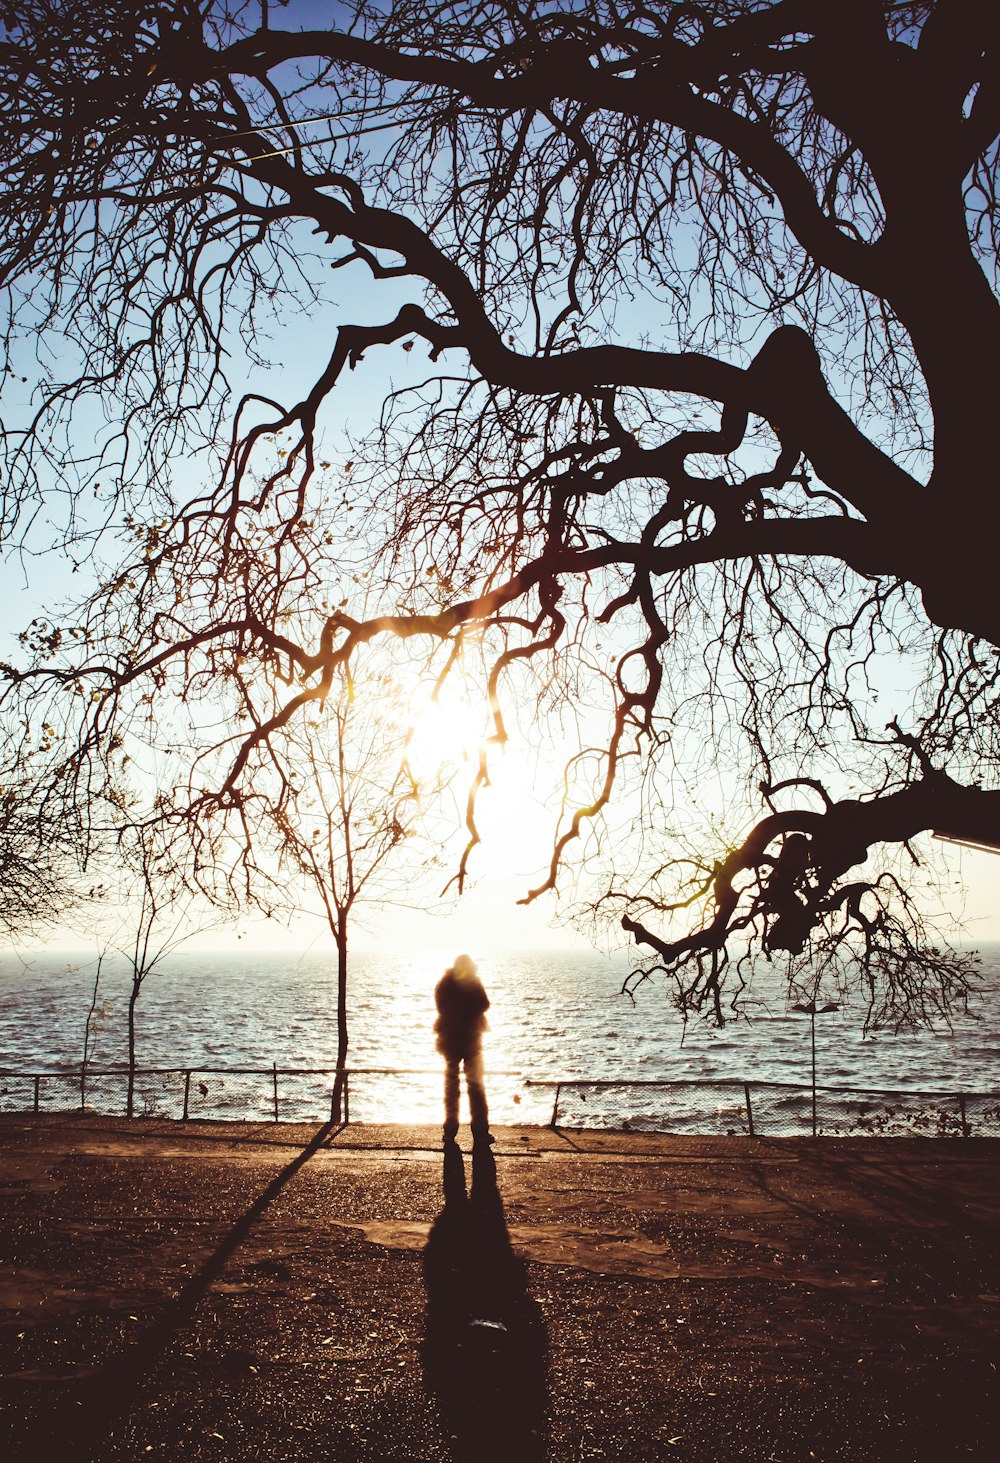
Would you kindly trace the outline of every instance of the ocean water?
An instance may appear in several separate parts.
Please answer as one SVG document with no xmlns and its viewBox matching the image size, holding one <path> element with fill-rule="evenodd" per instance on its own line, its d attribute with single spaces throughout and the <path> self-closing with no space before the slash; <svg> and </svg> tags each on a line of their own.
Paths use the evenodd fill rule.
<svg viewBox="0 0 1000 1463">
<path fill-rule="evenodd" d="M 810 1018 L 789 1011 L 776 973 L 767 969 L 754 976 L 752 1020 L 733 1021 L 721 1030 L 693 1023 L 684 1031 L 663 984 L 646 982 L 631 999 L 620 992 L 629 961 L 586 952 L 505 953 L 479 963 L 492 1003 L 485 1047 L 491 1112 L 497 1121 L 547 1122 L 561 1082 L 559 1116 L 566 1124 L 727 1131 L 745 1128 L 743 1082 L 753 1085 L 758 1130 L 795 1131 L 809 1122 Z M 273 1115 L 275 1084 L 270 1072 L 239 1074 L 208 1069 L 332 1068 L 336 1050 L 336 976 L 333 955 L 252 953 L 237 948 L 232 955 L 177 953 L 146 979 L 137 1009 L 139 1067 L 195 1069 L 187 1084 L 190 1116 L 264 1117 Z M 992 1094 L 1000 1084 L 1000 944 L 983 947 L 983 989 L 949 1027 L 915 1033 L 863 1035 L 860 1005 L 817 1016 L 816 1047 L 821 1127 L 836 1128 L 834 1117 L 872 1107 L 846 1092 Z M 440 1059 L 433 1048 L 433 988 L 444 963 L 424 954 L 386 957 L 358 953 L 352 960 L 349 999 L 351 1068 L 384 1070 L 351 1078 L 351 1119 L 375 1121 L 439 1121 L 441 1112 Z M 94 977 L 94 959 L 46 954 L 23 957 L 0 954 L 0 1069 L 5 1073 L 70 1071 L 79 1066 Z M 104 965 L 89 1058 L 97 1069 L 125 1062 L 129 975 L 123 962 Z M 281 1072 L 277 1086 L 281 1117 L 321 1117 L 329 1109 L 330 1079 L 327 1075 L 295 1076 Z M 185 1077 L 181 1073 L 141 1081 L 137 1110 L 180 1116 Z M 93 1077 L 85 1096 L 88 1106 L 122 1111 L 122 1080 Z M 79 1089 L 68 1079 L 43 1083 L 41 1106 L 79 1107 Z M 29 1106 L 27 1078 L 0 1077 L 0 1109 Z"/>
</svg>

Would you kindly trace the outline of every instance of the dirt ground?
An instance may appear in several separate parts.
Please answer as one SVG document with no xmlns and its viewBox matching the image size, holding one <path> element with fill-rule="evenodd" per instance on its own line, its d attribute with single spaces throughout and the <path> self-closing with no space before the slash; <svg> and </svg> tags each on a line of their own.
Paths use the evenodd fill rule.
<svg viewBox="0 0 1000 1463">
<path fill-rule="evenodd" d="M 195 1123 L 8 1114 L 0 1123 L 0 1456 L 20 1460 L 335 1460 L 340 1463 L 584 1460 L 928 1460 L 996 1457 L 1000 1230 L 1000 1140 L 763 1140 L 499 1129 L 494 1150 L 443 1152 L 431 1129 Z"/>
</svg>

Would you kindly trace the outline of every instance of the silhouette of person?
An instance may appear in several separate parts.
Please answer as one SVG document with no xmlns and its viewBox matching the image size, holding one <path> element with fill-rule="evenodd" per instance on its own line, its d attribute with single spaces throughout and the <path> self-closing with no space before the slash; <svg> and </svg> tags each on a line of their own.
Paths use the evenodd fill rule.
<svg viewBox="0 0 1000 1463">
<path fill-rule="evenodd" d="M 488 1125 L 488 1112 L 484 1081 L 481 1041 L 487 1026 L 486 1015 L 490 1002 L 473 961 L 467 954 L 460 954 L 435 987 L 435 1002 L 438 1014 L 435 1024 L 436 1044 L 446 1061 L 444 1092 L 445 1119 L 444 1136 L 446 1141 L 454 1141 L 459 1125 L 459 1068 L 464 1065 L 474 1143 L 492 1143 Z"/>
</svg>

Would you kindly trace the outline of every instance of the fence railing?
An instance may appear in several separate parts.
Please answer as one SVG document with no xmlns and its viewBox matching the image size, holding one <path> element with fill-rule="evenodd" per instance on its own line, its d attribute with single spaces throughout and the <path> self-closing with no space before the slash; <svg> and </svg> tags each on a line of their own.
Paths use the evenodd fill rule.
<svg viewBox="0 0 1000 1463">
<path fill-rule="evenodd" d="M 587 1119 L 592 1108 L 587 1095 L 627 1092 L 629 1101 L 615 1104 L 621 1109 L 630 1107 L 635 1115 L 624 1114 L 614 1126 L 749 1136 L 860 1135 L 1000 1136 L 1000 1093 L 953 1092 L 855 1088 L 734 1079 L 635 1080 L 566 1078 L 532 1084 L 553 1090 L 550 1126 L 591 1126 Z"/>
<path fill-rule="evenodd" d="M 493 1119 L 500 1123 L 749 1136 L 858 1135 L 1000 1136 L 1000 1094 L 811 1086 L 768 1081 L 538 1078 L 505 1069 L 487 1074 Z M 138 1116 L 192 1119 L 316 1121 L 335 1116 L 336 1098 L 341 1097 L 340 1120 L 352 1122 L 352 1096 L 355 1100 L 355 1121 L 439 1122 L 441 1115 L 441 1068 L 348 1068 L 338 1091 L 335 1067 L 280 1067 L 275 1063 L 268 1067 L 137 1067 L 133 1074 L 133 1110 Z M 44 1071 L 0 1070 L 0 1111 L 88 1111 L 119 1115 L 126 1111 L 128 1067 L 89 1067 Z"/>
<path fill-rule="evenodd" d="M 387 1078 L 398 1085 L 412 1078 L 424 1089 L 427 1118 L 438 1116 L 442 1069 L 414 1068 L 352 1067 L 339 1072 L 336 1067 L 280 1067 L 275 1063 L 268 1067 L 233 1066 L 163 1067 L 136 1067 L 132 1074 L 134 1115 L 176 1118 L 182 1121 L 209 1118 L 239 1120 L 244 1118 L 295 1121 L 337 1117 L 337 1104 L 340 1099 L 340 1121 L 351 1122 L 352 1080 L 369 1079 L 375 1083 Z M 100 1067 L 88 1065 L 83 1072 L 80 1067 L 43 1071 L 0 1069 L 0 1111 L 61 1111 L 70 1109 L 125 1114 L 130 1071 L 127 1065 Z M 491 1080 L 517 1079 L 518 1086 L 525 1086 L 522 1072 L 503 1069 L 491 1071 Z M 364 1112 L 364 1121 L 386 1115 Z"/>
</svg>

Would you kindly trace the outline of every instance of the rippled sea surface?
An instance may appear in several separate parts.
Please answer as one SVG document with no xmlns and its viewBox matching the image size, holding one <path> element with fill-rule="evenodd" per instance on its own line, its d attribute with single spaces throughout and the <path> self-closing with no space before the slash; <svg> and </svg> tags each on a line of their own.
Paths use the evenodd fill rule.
<svg viewBox="0 0 1000 1463">
<path fill-rule="evenodd" d="M 711 1085 L 732 1082 L 810 1084 L 810 1018 L 789 1011 L 774 972 L 755 975 L 751 1021 L 734 1021 L 721 1030 L 693 1025 L 684 1033 L 663 986 L 647 982 L 632 1000 L 620 993 L 628 961 L 585 952 L 544 952 L 480 958 L 480 971 L 492 998 L 486 1053 L 492 1114 L 499 1121 L 548 1121 L 558 1081 L 579 1080 L 560 1094 L 560 1113 L 573 1123 L 726 1130 L 726 1113 L 744 1100 L 738 1092 L 723 1102 Z M 273 1112 L 274 1076 L 212 1072 L 212 1068 L 329 1068 L 335 1063 L 335 961 L 322 955 L 256 955 L 239 948 L 231 955 L 177 954 L 148 977 L 137 1008 L 139 1066 L 196 1069 L 187 1083 L 191 1116 L 268 1116 Z M 863 1037 L 860 1006 L 817 1016 L 817 1082 L 820 1088 L 985 1094 L 995 1092 L 1000 1078 L 1000 944 L 983 947 L 983 990 L 947 1030 Z M 444 964 L 430 956 L 353 956 L 349 997 L 352 1069 L 419 1069 L 415 1075 L 356 1075 L 350 1094 L 352 1118 L 375 1121 L 437 1121 L 440 1116 L 440 1061 L 433 1047 L 433 988 Z M 92 957 L 0 955 L 0 1067 L 7 1072 L 49 1072 L 79 1066 L 94 977 Z M 129 977 L 125 965 L 104 964 L 90 1056 L 97 1068 L 123 1062 Z M 321 1117 L 329 1104 L 330 1078 L 281 1076 L 277 1083 L 281 1117 Z M 139 1110 L 178 1113 L 185 1079 L 180 1073 L 143 1088 Z M 121 1085 L 94 1078 L 85 1100 L 93 1107 L 121 1111 Z M 8 1077 L 0 1081 L 0 1106 L 24 1107 L 26 1086 Z M 681 1091 L 590 1085 L 616 1081 L 697 1083 Z M 70 1084 L 64 1080 L 61 1101 L 43 1088 L 43 1105 L 71 1107 Z"/>
</svg>

